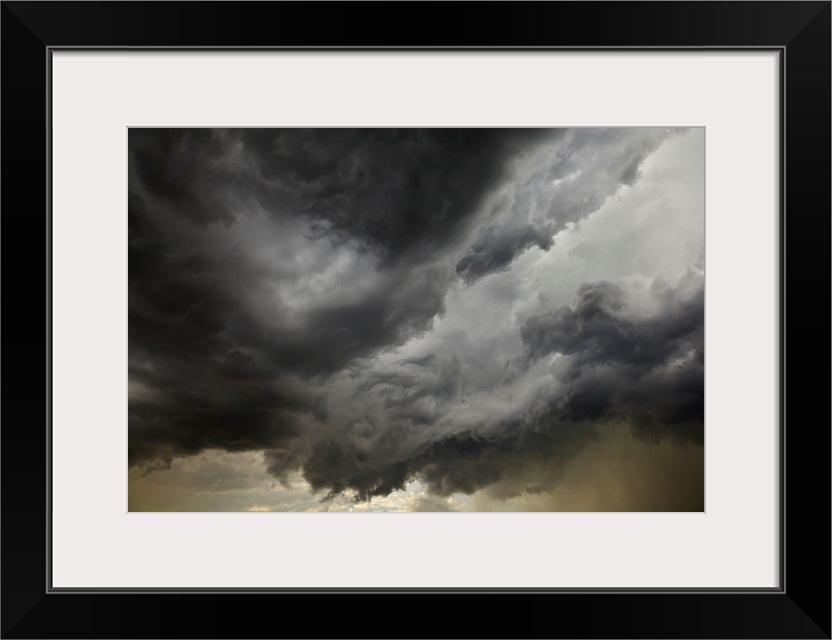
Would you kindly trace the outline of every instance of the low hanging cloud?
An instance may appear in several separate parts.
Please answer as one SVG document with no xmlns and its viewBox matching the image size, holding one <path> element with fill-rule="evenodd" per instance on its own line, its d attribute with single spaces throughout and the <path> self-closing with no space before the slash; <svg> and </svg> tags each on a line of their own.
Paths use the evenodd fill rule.
<svg viewBox="0 0 832 640">
<path fill-rule="evenodd" d="M 652 442 L 671 441 L 702 445 L 704 424 L 703 287 L 702 273 L 694 266 L 679 283 L 603 282 L 586 284 L 578 290 L 575 304 L 530 319 L 519 329 L 526 351 L 519 369 L 488 390 L 474 388 L 456 356 L 429 355 L 416 361 L 412 358 L 381 368 L 377 363 L 356 374 L 357 385 L 343 396 L 361 399 L 334 403 L 329 410 L 328 438 L 316 443 L 305 456 L 304 476 L 313 489 L 331 496 L 352 490 L 361 501 L 400 490 L 413 480 L 422 481 L 434 495 L 468 494 L 495 484 L 502 499 L 542 491 L 558 482 L 565 462 L 597 437 L 599 426 L 626 423 L 638 437 Z M 474 406 L 485 396 L 496 405 L 479 412 Z"/>
<path fill-rule="evenodd" d="M 298 472 L 319 497 L 383 497 L 417 480 L 444 505 L 448 496 L 492 487 L 503 498 L 548 490 L 562 475 L 563 465 L 595 438 L 600 424 L 625 421 L 645 440 L 703 441 L 703 296 L 701 263 L 677 282 L 627 276 L 580 285 L 573 304 L 520 295 L 516 285 L 534 255 L 554 251 L 561 234 L 578 233 L 580 223 L 648 178 L 646 166 L 663 145 L 689 134 L 684 130 L 644 129 L 134 129 L 129 134 L 129 464 L 147 472 L 170 467 L 173 460 L 206 451 L 261 452 L 268 472 L 288 487 Z"/>
<path fill-rule="evenodd" d="M 675 286 L 655 280 L 648 288 L 609 282 L 592 283 L 580 287 L 574 307 L 565 306 L 546 314 L 530 318 L 521 329 L 521 335 L 532 359 L 556 353 L 566 357 L 566 363 L 558 373 L 567 388 L 559 402 L 565 419 L 626 419 L 632 421 L 638 434 L 658 440 L 664 435 L 702 443 L 704 419 L 704 276 L 695 266 Z"/>
</svg>

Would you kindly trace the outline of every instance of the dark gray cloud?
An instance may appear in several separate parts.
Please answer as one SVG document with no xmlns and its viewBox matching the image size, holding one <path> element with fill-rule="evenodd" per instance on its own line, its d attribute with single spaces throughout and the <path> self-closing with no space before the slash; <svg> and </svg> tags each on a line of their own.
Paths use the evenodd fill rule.
<svg viewBox="0 0 832 640">
<path fill-rule="evenodd" d="M 692 270 L 674 287 L 656 280 L 648 291 L 646 300 L 634 301 L 623 284 L 608 282 L 593 283 L 581 286 L 574 307 L 565 306 L 546 314 L 530 318 L 522 328 L 521 335 L 533 359 L 557 352 L 569 358 L 568 367 L 562 375 L 568 392 L 558 401 L 567 419 L 597 420 L 602 418 L 629 419 L 634 423 L 637 433 L 656 440 L 665 435 L 702 443 L 704 422 L 704 280 L 696 270 Z M 632 310 L 637 303 L 648 305 L 649 312 Z"/>
<path fill-rule="evenodd" d="M 263 207 L 271 209 L 277 201 L 320 221 L 320 230 L 337 231 L 362 240 L 386 260 L 395 260 L 418 247 L 440 248 L 462 231 L 488 192 L 507 176 L 509 160 L 524 149 L 563 136 L 561 130 L 507 129 L 297 129 L 293 130 L 246 130 L 243 137 L 247 148 L 251 149 L 263 181 L 261 195 Z"/>
<path fill-rule="evenodd" d="M 519 420 L 502 425 L 500 432 L 489 436 L 477 434 L 475 426 L 471 431 L 442 438 L 399 459 L 381 455 L 386 447 L 381 447 L 371 455 L 357 452 L 352 442 L 323 441 L 316 444 L 308 454 L 303 467 L 303 476 L 315 491 L 327 491 L 329 497 L 346 492 L 361 500 L 387 495 L 393 491 L 404 489 L 408 482 L 419 479 L 434 495 L 445 496 L 458 492 L 469 494 L 500 481 L 504 497 L 541 489 L 559 475 L 562 464 L 596 436 L 595 428 L 590 424 L 567 423 L 556 419 L 550 412 L 528 421 Z"/>
<path fill-rule="evenodd" d="M 128 133 L 129 138 L 130 170 L 149 191 L 175 208 L 178 216 L 200 225 L 218 222 L 228 225 L 234 223 L 235 213 L 227 197 L 227 190 L 233 186 L 234 167 L 223 162 L 227 157 L 227 137 L 221 132 L 209 129 L 130 129 Z"/>
<path fill-rule="evenodd" d="M 552 306 L 541 296 L 534 313 L 521 321 L 491 312 L 518 293 L 499 281 L 532 246 L 550 252 L 559 234 L 577 225 L 623 189 L 637 185 L 646 159 L 675 132 L 661 129 L 437 129 L 337 129 L 130 130 L 129 221 L 129 463 L 147 471 L 169 467 L 175 458 L 215 449 L 229 452 L 262 451 L 268 472 L 287 486 L 295 471 L 321 496 L 382 497 L 418 479 L 436 497 L 491 487 L 503 497 L 539 492 L 559 478 L 563 464 L 596 436 L 598 424 L 625 420 L 645 438 L 702 440 L 702 292 L 699 272 L 671 286 L 657 281 L 645 290 L 623 280 L 583 285 L 573 306 Z M 440 332 L 449 297 L 477 299 L 476 314 L 457 321 L 469 324 Z M 482 340 L 484 326 L 500 336 Z"/>
<path fill-rule="evenodd" d="M 421 245 L 440 246 L 462 231 L 486 193 L 505 177 L 509 161 L 522 150 L 563 136 L 564 130 L 548 129 L 229 129 L 139 129 L 130 131 L 131 160 L 145 188 L 177 209 L 184 216 L 200 224 L 219 222 L 232 225 L 236 216 L 256 202 L 267 214 L 278 217 L 289 215 L 311 218 L 315 233 L 357 239 L 387 260 L 399 259 L 402 254 Z"/>
<path fill-rule="evenodd" d="M 456 264 L 456 271 L 466 282 L 470 283 L 489 273 L 505 270 L 520 253 L 531 247 L 536 246 L 545 251 L 553 246 L 553 232 L 551 227 L 540 229 L 530 226 L 524 229 L 512 230 L 501 233 L 492 228 L 488 230 L 485 239 L 471 247 L 471 252 Z"/>
</svg>

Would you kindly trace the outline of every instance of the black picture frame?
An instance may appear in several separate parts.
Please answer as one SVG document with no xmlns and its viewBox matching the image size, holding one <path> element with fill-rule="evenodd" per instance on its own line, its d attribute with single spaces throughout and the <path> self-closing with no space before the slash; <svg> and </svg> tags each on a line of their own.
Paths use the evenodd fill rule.
<svg viewBox="0 0 832 640">
<path fill-rule="evenodd" d="M 2 266 L 3 340 L 1 618 L 2 638 L 231 637 L 469 637 L 830 638 L 830 372 L 830 2 L 747 2 L 354 3 L 178 2 L 2 2 Z M 683 48 L 705 50 L 765 49 L 779 51 L 781 78 L 781 330 L 781 587 L 761 590 L 496 590 L 324 590 L 165 592 L 57 592 L 49 586 L 49 533 L 50 317 L 49 85 L 51 51 L 68 48 L 356 48 L 571 49 L 654 50 Z M 371 613 L 404 605 L 400 629 L 377 623 Z M 322 612 L 311 619 L 299 612 L 301 604 Z"/>
</svg>

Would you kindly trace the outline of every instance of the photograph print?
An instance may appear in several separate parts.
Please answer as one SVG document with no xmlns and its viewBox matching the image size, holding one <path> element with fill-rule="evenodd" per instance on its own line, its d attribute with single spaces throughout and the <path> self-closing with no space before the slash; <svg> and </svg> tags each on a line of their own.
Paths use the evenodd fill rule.
<svg viewBox="0 0 832 640">
<path fill-rule="evenodd" d="M 705 507 L 704 414 L 705 128 L 129 128 L 128 133 L 128 511 L 139 512 L 703 512 Z"/>
</svg>

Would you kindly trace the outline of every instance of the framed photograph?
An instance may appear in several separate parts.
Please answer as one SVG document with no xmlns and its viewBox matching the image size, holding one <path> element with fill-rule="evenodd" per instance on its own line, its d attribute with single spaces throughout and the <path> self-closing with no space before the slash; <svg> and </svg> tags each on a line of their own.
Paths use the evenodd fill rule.
<svg viewBox="0 0 832 640">
<path fill-rule="evenodd" d="M 2 440 L 2 637 L 346 637 L 396 634 L 370 631 L 357 603 L 432 604 L 435 616 L 406 616 L 407 636 L 449 635 L 432 623 L 487 598 L 489 616 L 469 615 L 455 635 L 522 637 L 830 637 L 829 273 L 830 240 L 830 2 L 652 3 L 2 3 L 4 277 L 6 367 Z M 271 622 L 269 613 L 301 600 L 329 608 L 323 622 Z M 561 614 L 541 628 L 540 607 Z"/>
</svg>

